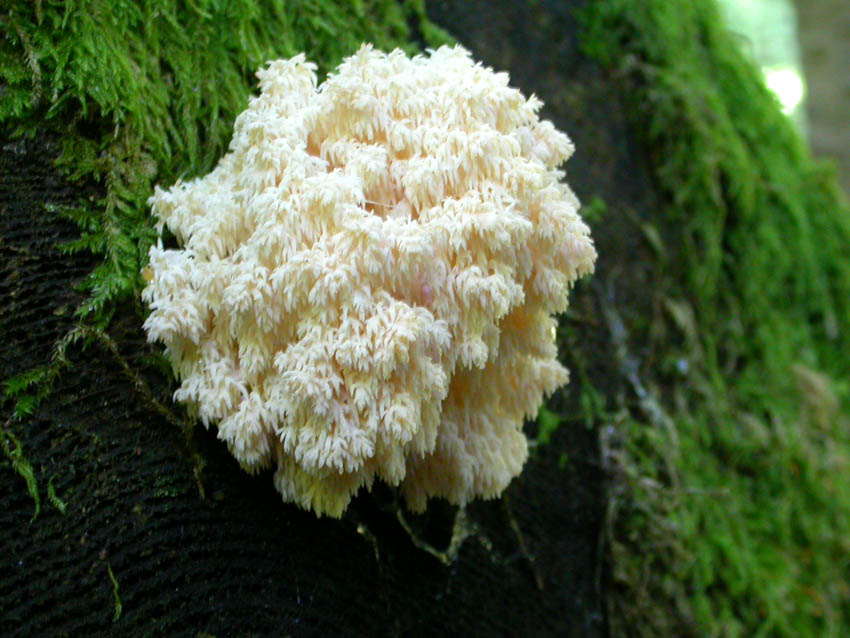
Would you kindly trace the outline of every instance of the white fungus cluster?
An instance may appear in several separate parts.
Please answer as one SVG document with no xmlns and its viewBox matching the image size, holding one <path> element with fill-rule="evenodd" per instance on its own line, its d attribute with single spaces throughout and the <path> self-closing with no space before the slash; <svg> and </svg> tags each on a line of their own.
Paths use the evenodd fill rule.
<svg viewBox="0 0 850 638">
<path fill-rule="evenodd" d="M 556 169 L 574 150 L 567 136 L 536 116 L 541 103 L 508 86 L 508 76 L 474 63 L 465 49 L 445 47 L 411 59 L 399 50 L 386 54 L 364 45 L 318 88 L 314 66 L 302 56 L 273 62 L 258 72 L 261 92 L 237 119 L 229 152 L 208 176 L 156 191 L 150 202 L 160 233 L 165 225 L 183 248 L 152 247 L 144 297 L 151 311 L 145 325 L 150 340 L 162 342 L 181 382 L 174 399 L 186 403 L 205 424 L 217 423 L 218 433 L 247 472 L 274 466 L 274 483 L 285 499 L 323 515 L 340 516 L 355 491 L 377 478 L 401 488 L 410 509 L 423 510 L 429 497 L 444 497 L 456 504 L 499 495 L 524 464 L 528 453 L 522 420 L 534 417 L 544 396 L 567 381 L 567 371 L 556 359 L 554 314 L 566 310 L 569 285 L 593 268 L 595 253 L 588 229 L 577 214 L 578 202 Z"/>
</svg>

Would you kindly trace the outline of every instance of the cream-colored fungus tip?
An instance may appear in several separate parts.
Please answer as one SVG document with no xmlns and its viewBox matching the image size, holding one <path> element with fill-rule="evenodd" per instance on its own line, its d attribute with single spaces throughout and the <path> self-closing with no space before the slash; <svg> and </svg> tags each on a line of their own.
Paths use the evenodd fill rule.
<svg viewBox="0 0 850 638">
<path fill-rule="evenodd" d="M 456 504 L 500 495 L 528 458 L 523 418 L 533 418 L 544 397 L 568 380 L 567 370 L 556 360 L 553 314 L 566 310 L 571 283 L 592 270 L 596 254 L 575 198 L 557 168 L 574 150 L 567 136 L 536 115 L 541 103 L 508 86 L 508 76 L 474 63 L 465 49 L 445 47 L 411 59 L 398 49 L 386 55 L 365 44 L 318 88 L 314 65 L 301 56 L 272 62 L 258 72 L 260 93 L 237 119 L 229 151 L 208 176 L 156 190 L 150 201 L 159 231 L 167 227 L 182 248 L 152 247 L 144 298 L 151 311 L 144 325 L 150 340 L 163 343 L 181 384 L 174 396 L 208 425 L 212 423 L 247 472 L 274 467 L 274 483 L 285 499 L 320 514 L 340 516 L 356 490 L 378 478 L 401 489 L 411 510 L 423 510 L 429 497 L 444 497 Z"/>
</svg>

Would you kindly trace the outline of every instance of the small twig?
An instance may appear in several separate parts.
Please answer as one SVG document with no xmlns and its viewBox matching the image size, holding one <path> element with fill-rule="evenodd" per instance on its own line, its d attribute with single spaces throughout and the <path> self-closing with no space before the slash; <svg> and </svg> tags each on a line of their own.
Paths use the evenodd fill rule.
<svg viewBox="0 0 850 638">
<path fill-rule="evenodd" d="M 543 579 L 536 565 L 534 556 L 529 550 L 524 537 L 518 523 L 513 514 L 510 504 L 509 496 L 506 491 L 502 498 L 502 504 L 510 525 L 517 539 L 522 556 L 525 558 L 534 577 L 538 590 L 543 592 L 545 584 Z"/>
<path fill-rule="evenodd" d="M 178 417 L 158 400 L 154 396 L 148 384 L 136 371 L 132 370 L 126 360 L 122 357 L 114 340 L 103 330 L 81 326 L 83 333 L 88 337 L 93 337 L 102 343 L 120 365 L 125 375 L 132 383 L 137 392 L 142 396 L 149 408 L 155 411 L 186 434 L 187 438 L 191 438 L 191 431 L 195 428 L 192 424 Z"/>
<path fill-rule="evenodd" d="M 420 538 L 412 529 L 404 517 L 401 507 L 396 507 L 397 518 L 415 546 L 437 558 L 442 563 L 447 566 L 454 562 L 464 541 L 471 536 L 477 533 L 477 527 L 469 521 L 465 508 L 461 506 L 455 515 L 451 539 L 448 548 L 442 552 Z"/>
<path fill-rule="evenodd" d="M 194 437 L 194 424 L 177 416 L 157 399 L 144 378 L 131 368 L 119 351 L 116 343 L 106 332 L 101 329 L 79 326 L 81 333 L 87 337 L 96 339 L 110 352 L 121 367 L 124 374 L 132 383 L 135 389 L 148 407 L 165 418 L 170 423 L 182 431 L 184 435 L 194 462 L 194 468 L 193 473 L 201 500 L 207 501 L 202 475 L 206 463 L 203 457 L 195 450 Z"/>
</svg>

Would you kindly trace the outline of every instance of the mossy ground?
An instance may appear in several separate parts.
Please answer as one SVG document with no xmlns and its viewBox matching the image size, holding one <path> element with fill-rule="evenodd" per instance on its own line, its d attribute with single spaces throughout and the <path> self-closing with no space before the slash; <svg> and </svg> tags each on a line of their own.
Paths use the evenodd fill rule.
<svg viewBox="0 0 850 638">
<path fill-rule="evenodd" d="M 609 538 L 612 579 L 610 622 L 617 635 L 845 635 L 850 627 L 850 485 L 842 478 L 850 475 L 850 216 L 829 172 L 814 163 L 751 65 L 739 52 L 708 0 L 683 3 L 598 0 L 581 11 L 584 51 L 607 68 L 611 81 L 620 83 L 665 208 L 643 212 L 637 225 L 654 252 L 653 316 L 620 326 L 614 307 L 602 320 L 625 364 L 632 346 L 641 343 L 643 368 L 622 373 L 634 376 L 630 397 L 604 397 L 579 378 L 586 419 L 604 424 L 603 452 L 612 462 Z M 116 307 L 138 299 L 141 266 L 153 237 L 145 203 L 154 185 L 205 173 L 225 150 L 233 121 L 254 87 L 253 71 L 266 60 L 305 51 L 324 73 L 366 39 L 385 49 L 422 37 L 432 46 L 445 37 L 426 21 L 421 2 L 309 2 L 291 9 L 286 2 L 71 2 L 60 4 L 19 0 L 0 12 L 5 35 L 0 45 L 0 125 L 19 134 L 48 130 L 65 140 L 58 164 L 74 179 L 100 182 L 99 195 L 77 207 L 46 211 L 72 218 L 84 232 L 65 251 L 93 251 L 104 259 L 82 285 L 88 300 L 77 309 L 76 320 L 98 329 L 107 327 Z M 20 416 L 29 412 L 66 362 L 60 342 L 52 360 L 6 385 Z M 2 429 L 4 452 L 23 475 L 20 450 L 6 423 Z M 604 225 L 606 213 L 600 199 L 598 222 Z"/>
</svg>

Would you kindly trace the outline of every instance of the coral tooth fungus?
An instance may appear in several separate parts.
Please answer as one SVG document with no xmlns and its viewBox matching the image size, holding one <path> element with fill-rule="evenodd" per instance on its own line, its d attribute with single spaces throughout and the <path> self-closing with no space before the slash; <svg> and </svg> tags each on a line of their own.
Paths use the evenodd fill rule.
<svg viewBox="0 0 850 638">
<path fill-rule="evenodd" d="M 144 298 L 151 310 L 145 326 L 150 340 L 162 342 L 181 382 L 174 399 L 185 402 L 205 424 L 216 423 L 219 436 L 246 470 L 275 467 L 274 483 L 285 499 L 321 514 L 341 515 L 354 492 L 378 478 L 401 488 L 410 509 L 423 510 L 429 497 L 444 497 L 455 503 L 500 495 L 528 457 L 522 419 L 535 416 L 543 397 L 567 381 L 567 371 L 556 359 L 553 314 L 565 310 L 571 283 L 592 270 L 596 254 L 576 201 L 557 168 L 573 151 L 569 138 L 536 115 L 541 103 L 508 86 L 508 77 L 473 62 L 465 49 L 445 47 L 411 59 L 399 50 L 386 54 L 364 45 L 317 89 L 315 67 L 302 56 L 273 62 L 258 72 L 261 93 L 237 119 L 230 151 L 208 176 L 156 191 L 150 202 L 160 230 L 166 225 L 182 248 L 152 247 Z"/>
</svg>

